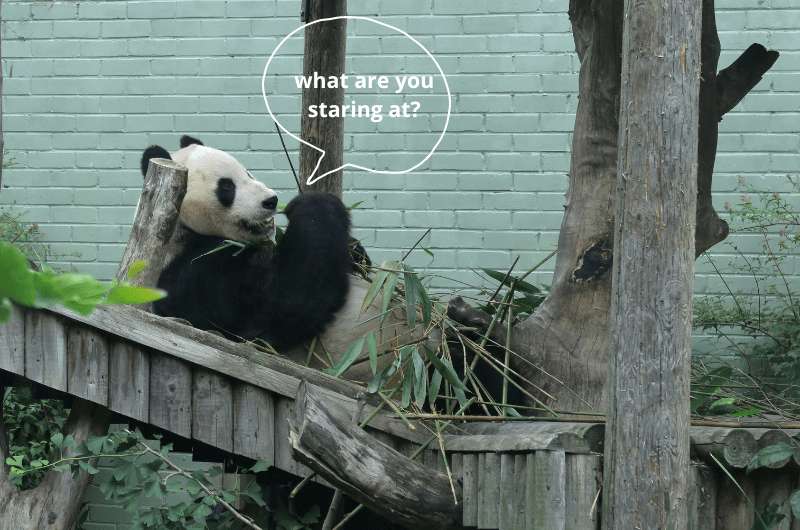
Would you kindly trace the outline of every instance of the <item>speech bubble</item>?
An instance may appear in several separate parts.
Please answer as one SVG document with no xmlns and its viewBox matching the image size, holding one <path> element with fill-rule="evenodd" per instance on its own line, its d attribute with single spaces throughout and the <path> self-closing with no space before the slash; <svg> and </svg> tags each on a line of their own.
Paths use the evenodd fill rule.
<svg viewBox="0 0 800 530">
<path fill-rule="evenodd" d="M 333 17 L 319 19 L 302 25 L 284 37 L 273 51 L 266 63 L 262 77 L 262 95 L 265 105 L 270 117 L 281 130 L 300 143 L 309 147 L 318 152 L 320 156 L 312 173 L 306 179 L 306 184 L 310 185 L 340 170 L 351 169 L 363 171 L 374 174 L 393 175 L 401 175 L 410 173 L 426 163 L 434 154 L 443 140 L 448 128 L 452 110 L 452 94 L 446 76 L 441 66 L 432 53 L 416 39 L 405 31 L 394 26 L 373 18 L 361 16 L 342 15 Z M 269 97 L 267 93 L 267 75 L 274 59 L 286 42 L 299 32 L 312 25 L 344 19 L 349 20 L 357 20 L 370 22 L 401 34 L 412 42 L 427 55 L 437 69 L 443 83 L 446 93 L 448 106 L 444 125 L 441 132 L 433 146 L 426 156 L 410 168 L 399 170 L 379 170 L 351 163 L 345 163 L 339 167 L 319 175 L 317 173 L 324 158 L 327 154 L 325 150 L 302 139 L 287 129 L 275 115 L 269 102 Z M 419 102 L 412 102 L 415 115 L 419 110 L 420 106 Z"/>
</svg>

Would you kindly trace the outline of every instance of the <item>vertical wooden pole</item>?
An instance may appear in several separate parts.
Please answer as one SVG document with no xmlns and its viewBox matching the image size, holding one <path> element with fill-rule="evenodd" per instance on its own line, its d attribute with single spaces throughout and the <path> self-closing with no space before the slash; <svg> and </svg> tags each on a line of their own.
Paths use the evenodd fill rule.
<svg viewBox="0 0 800 530">
<path fill-rule="evenodd" d="M 655 1 L 625 0 L 622 54 L 622 74 L 611 319 L 609 396 L 603 499 L 603 529 L 639 529 L 682 530 L 688 527 L 690 473 L 689 446 L 689 393 L 694 246 L 697 181 L 701 27 L 701 3 L 694 0 Z"/>
<path fill-rule="evenodd" d="M 344 118 L 310 118 L 306 110 L 311 105 L 318 105 L 322 103 L 341 106 L 344 101 L 344 89 L 314 88 L 304 89 L 302 100 L 301 127 L 301 138 L 327 152 L 316 175 L 320 175 L 343 165 L 344 129 Z M 305 29 L 304 62 L 304 76 L 313 76 L 315 72 L 325 77 L 334 76 L 341 77 L 345 72 L 346 46 L 346 19 L 313 24 Z M 300 178 L 303 191 L 311 190 L 329 192 L 341 197 L 342 193 L 342 171 L 340 170 L 309 186 L 305 182 L 316 166 L 320 156 L 320 152 L 301 144 L 300 153 Z M 306 22 L 339 16 L 346 15 L 346 0 L 307 0 Z"/>
</svg>

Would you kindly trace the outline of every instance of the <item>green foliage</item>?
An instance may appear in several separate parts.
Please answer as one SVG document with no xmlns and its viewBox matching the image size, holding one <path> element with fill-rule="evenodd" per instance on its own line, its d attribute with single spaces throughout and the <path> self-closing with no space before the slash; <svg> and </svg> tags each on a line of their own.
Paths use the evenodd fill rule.
<svg viewBox="0 0 800 530">
<path fill-rule="evenodd" d="M 48 307 L 59 305 L 82 314 L 88 314 L 97 306 L 103 304 L 138 304 L 147 303 L 163 298 L 166 294 L 160 290 L 134 286 L 124 282 L 102 283 L 88 275 L 71 273 L 57 273 L 48 268 L 38 271 L 32 270 L 25 255 L 12 244 L 0 241 L 0 269 L 4 273 L 0 278 L 0 324 L 9 318 L 10 312 L 10 301 L 28 307 Z"/>
<path fill-rule="evenodd" d="M 5 425 L 9 449 L 6 463 L 10 466 L 10 479 L 14 485 L 23 490 L 36 487 L 44 475 L 42 467 L 48 465 L 57 447 L 53 440 L 63 439 L 62 431 L 68 415 L 63 403 L 59 400 L 46 399 L 40 400 L 32 398 L 30 387 L 17 387 L 7 390 L 3 400 L 3 420 Z M 21 474 L 14 470 L 31 469 L 31 473 Z"/>
</svg>

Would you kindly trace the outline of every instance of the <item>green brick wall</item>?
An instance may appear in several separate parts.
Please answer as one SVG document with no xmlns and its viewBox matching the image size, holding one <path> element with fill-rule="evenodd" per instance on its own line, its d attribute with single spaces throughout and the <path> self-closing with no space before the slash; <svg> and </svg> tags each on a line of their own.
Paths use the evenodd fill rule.
<svg viewBox="0 0 800 530">
<path fill-rule="evenodd" d="M 293 192 L 293 179 L 260 97 L 260 76 L 267 57 L 281 37 L 299 25 L 300 0 L 128 1 L 51 2 L 41 1 L 4 1 L 5 141 L 16 166 L 5 173 L 0 203 L 27 212 L 27 220 L 38 222 L 63 264 L 107 278 L 116 270 L 137 201 L 141 179 L 137 169 L 141 148 L 153 142 L 175 149 L 179 134 L 193 133 L 209 144 L 232 152 L 285 199 Z M 528 267 L 555 247 L 566 186 L 578 67 L 563 0 L 349 0 L 350 14 L 376 16 L 417 36 L 439 58 L 454 92 L 454 113 L 449 132 L 437 154 L 412 176 L 388 177 L 351 172 L 346 175 L 346 200 L 364 201 L 354 220 L 357 232 L 376 260 L 395 258 L 430 226 L 434 231 L 425 243 L 436 252 L 434 260 L 419 252 L 413 262 L 451 279 L 437 279 L 438 286 L 477 281 L 472 267 L 506 268 L 517 254 Z M 800 0 L 718 0 L 718 20 L 725 64 L 756 40 L 783 52 L 780 61 L 744 103 L 723 121 L 715 187 L 717 203 L 737 202 L 736 185 L 740 175 L 763 190 L 786 190 L 785 176 L 800 171 Z M 358 125 L 348 130 L 347 154 L 360 162 L 389 167 L 426 148 L 436 132 L 416 124 L 377 135 Z M 363 71 L 402 67 L 411 72 L 422 64 L 420 55 L 404 57 L 399 39 L 356 24 L 350 42 L 351 62 Z M 701 260 L 697 283 L 698 292 L 720 292 L 723 287 Z M 759 251 L 755 237 L 735 236 L 731 239 L 746 251 Z"/>
</svg>

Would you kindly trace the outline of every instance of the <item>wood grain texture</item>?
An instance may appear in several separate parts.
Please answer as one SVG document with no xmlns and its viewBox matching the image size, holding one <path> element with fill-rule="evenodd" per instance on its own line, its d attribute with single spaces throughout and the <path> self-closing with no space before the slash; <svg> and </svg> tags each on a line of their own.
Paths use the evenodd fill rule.
<svg viewBox="0 0 800 530">
<path fill-rule="evenodd" d="M 25 377 L 39 383 L 57 390 L 66 391 L 67 385 L 66 329 L 62 320 L 54 315 L 39 311 L 26 311 L 25 334 Z"/>
<path fill-rule="evenodd" d="M 115 412 L 140 421 L 148 422 L 149 414 L 150 365 L 148 352 L 129 342 L 116 340 L 118 341 L 110 341 L 109 370 L 109 408 Z"/>
<path fill-rule="evenodd" d="M 609 529 L 642 527 L 669 530 L 684 530 L 688 524 L 690 444 L 689 435 L 689 396 L 696 216 L 702 3 L 695 0 L 678 0 L 666 3 L 625 0 L 624 6 L 618 162 L 611 309 L 611 361 L 609 367 L 609 396 L 604 465 L 603 527 Z"/>
<path fill-rule="evenodd" d="M 166 355 L 153 353 L 150 359 L 150 371 L 149 420 L 151 424 L 187 438 L 191 438 L 192 414 L 192 366 L 180 360 Z"/>
<path fill-rule="evenodd" d="M 463 460 L 462 464 L 463 468 L 463 503 L 462 515 L 464 526 L 471 527 L 476 527 L 478 523 L 479 500 L 479 458 L 478 454 L 472 453 L 463 454 Z"/>
<path fill-rule="evenodd" d="M 494 529 L 499 527 L 500 487 L 500 458 L 498 454 L 494 453 L 479 453 L 479 486 L 478 497 L 479 501 L 478 514 L 478 529 Z"/>
<path fill-rule="evenodd" d="M 786 469 L 778 471 L 764 469 L 753 473 L 756 512 L 763 515 L 768 510 L 774 510 L 784 517 L 781 521 L 770 528 L 770 530 L 791 530 L 792 520 L 792 514 L 789 499 L 794 490 L 795 482 L 797 478 L 797 472 Z"/>
<path fill-rule="evenodd" d="M 268 462 L 271 466 L 275 461 L 275 406 L 273 396 L 265 390 L 246 384 L 239 383 L 234 386 L 233 393 L 233 419 L 234 423 L 233 438 L 233 453 L 253 459 Z"/>
<path fill-rule="evenodd" d="M 718 460 L 734 468 L 739 469 L 745 468 L 758 450 L 758 444 L 750 429 L 729 429 L 696 427 L 689 430 L 694 453 L 711 465 L 717 465 L 711 457 L 712 454 Z"/>
<path fill-rule="evenodd" d="M 720 478 L 717 498 L 716 521 L 716 530 L 751 530 L 754 520 L 755 485 L 752 479 L 743 472 L 735 471 L 731 474 L 741 488 L 743 492 L 726 476 Z"/>
<path fill-rule="evenodd" d="M 518 530 L 516 526 L 516 516 L 515 509 L 516 493 L 518 486 L 515 481 L 514 470 L 514 455 L 510 453 L 502 453 L 500 456 L 500 484 L 499 507 L 499 517 L 498 526 L 499 530 Z"/>
<path fill-rule="evenodd" d="M 527 490 L 528 486 L 527 477 L 527 455 L 523 453 L 514 454 L 514 478 L 515 488 L 514 509 L 515 513 L 514 528 L 522 530 L 526 528 L 527 496 Z"/>
<path fill-rule="evenodd" d="M 406 527 L 433 529 L 461 528 L 460 487 L 456 487 L 455 498 L 451 490 L 449 479 L 445 474 L 421 465 L 371 437 L 366 431 L 354 424 L 353 417 L 328 406 L 325 396 L 311 385 L 304 384 L 299 391 L 291 424 L 290 441 L 294 457 L 309 466 L 344 493 L 373 510 L 390 513 L 394 522 Z"/>
<path fill-rule="evenodd" d="M 192 404 L 191 408 L 192 424 L 192 438 L 229 452 L 233 450 L 233 434 L 234 426 L 232 382 L 226 377 L 201 368 L 195 368 L 192 375 Z"/>
<path fill-rule="evenodd" d="M 109 350 L 104 336 L 88 328 L 82 327 L 70 327 L 68 331 L 67 352 L 68 382 L 67 391 L 71 394 L 106 407 L 108 403 L 108 376 L 109 372 L 108 359 Z"/>
<path fill-rule="evenodd" d="M 689 505 L 689 530 L 716 530 L 716 518 L 718 487 L 717 476 L 713 468 L 702 464 L 692 464 L 692 487 Z"/>
<path fill-rule="evenodd" d="M 344 165 L 344 118 L 310 118 L 307 111 L 301 114 L 301 139 L 325 151 L 324 158 L 320 161 L 320 152 L 303 144 L 300 147 L 300 176 L 302 189 L 326 192 L 342 197 L 342 171 L 340 170 L 309 186 L 306 181 L 320 162 L 317 176 L 336 169 Z M 316 72 L 326 77 L 331 76 L 340 77 L 345 71 L 346 49 L 347 36 L 346 31 L 347 23 L 345 19 L 309 25 L 305 28 L 303 72 L 305 76 L 313 76 Z M 322 104 L 342 106 L 344 99 L 344 88 L 311 88 L 303 90 L 302 109 L 308 109 L 310 105 L 318 105 Z M 305 17 L 308 22 L 325 18 L 330 18 L 347 14 L 347 0 L 310 0 L 308 4 L 309 10 Z"/>
<path fill-rule="evenodd" d="M 602 463 L 600 455 L 583 455 L 567 454 L 565 462 L 566 500 L 565 512 L 566 520 L 565 529 L 570 530 L 598 530 L 600 521 L 599 514 L 600 506 L 598 498 L 602 483 Z"/>
<path fill-rule="evenodd" d="M 559 451 L 540 451 L 529 455 L 527 464 L 530 468 L 528 472 L 529 481 L 528 485 L 527 505 L 529 528 L 536 530 L 568 530 L 566 526 L 566 454 Z"/>
<path fill-rule="evenodd" d="M 117 274 L 117 279 L 124 280 L 131 265 L 140 260 L 146 262 L 147 266 L 138 276 L 130 281 L 137 285 L 155 287 L 162 271 L 174 257 L 179 245 L 175 238 L 180 237 L 179 222 L 179 212 L 186 190 L 188 174 L 187 169 L 170 160 L 157 158 L 150 161 L 128 243 L 124 252 Z M 148 312 L 153 305 L 147 304 L 139 308 Z"/>
<path fill-rule="evenodd" d="M 11 315 L 9 320 L 3 324 L 0 324 L 0 370 L 5 370 L 12 373 L 20 375 L 24 375 L 25 354 L 25 312 L 21 307 L 12 304 Z"/>
</svg>

